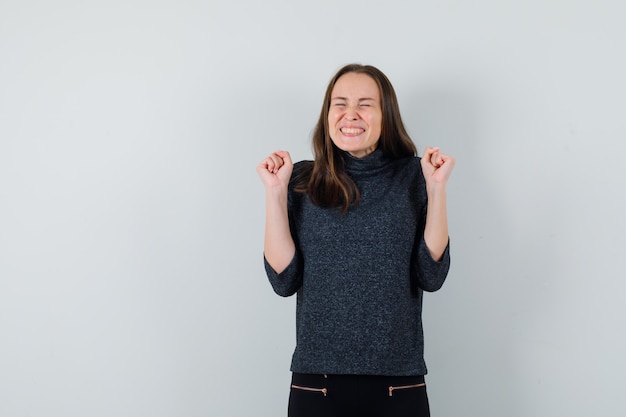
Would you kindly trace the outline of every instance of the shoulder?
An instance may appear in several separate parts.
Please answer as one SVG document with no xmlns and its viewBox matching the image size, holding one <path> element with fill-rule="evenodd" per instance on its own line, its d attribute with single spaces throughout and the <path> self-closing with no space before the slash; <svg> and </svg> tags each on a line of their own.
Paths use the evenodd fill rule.
<svg viewBox="0 0 626 417">
<path fill-rule="evenodd" d="M 396 159 L 396 163 L 408 166 L 414 169 L 417 168 L 421 169 L 421 165 L 420 164 L 421 158 L 418 156 L 405 156 L 407 157 L 403 157 Z"/>
<path fill-rule="evenodd" d="M 417 156 L 405 156 L 397 159 L 393 161 L 393 182 L 398 187 L 409 191 L 412 196 L 420 201 L 425 200 L 425 180 L 423 174 L 421 163 L 421 158 Z"/>
<path fill-rule="evenodd" d="M 403 172 L 407 175 L 413 177 L 423 177 L 421 163 L 421 158 L 417 156 L 408 156 L 393 160 L 393 164 L 396 170 L 400 172 Z"/>
<path fill-rule="evenodd" d="M 288 188 L 289 189 L 288 196 L 289 205 L 292 206 L 302 199 L 302 198 L 306 193 L 307 185 L 313 169 L 313 161 L 305 160 L 303 161 L 295 162 L 293 169 Z"/>
<path fill-rule="evenodd" d="M 299 174 L 306 171 L 311 171 L 313 167 L 314 161 L 310 160 L 303 160 L 295 163 L 294 166 L 292 176 Z"/>
<path fill-rule="evenodd" d="M 291 187 L 307 182 L 310 176 L 314 166 L 314 162 L 309 160 L 304 160 L 295 163 L 293 169 L 291 177 L 290 182 Z"/>
</svg>

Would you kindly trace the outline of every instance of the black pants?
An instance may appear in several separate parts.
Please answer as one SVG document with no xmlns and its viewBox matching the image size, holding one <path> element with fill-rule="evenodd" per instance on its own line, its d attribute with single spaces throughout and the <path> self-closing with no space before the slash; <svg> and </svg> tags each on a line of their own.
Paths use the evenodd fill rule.
<svg viewBox="0 0 626 417">
<path fill-rule="evenodd" d="M 343 375 L 314 375 L 293 373 L 289 401 L 288 417 L 429 417 L 430 413 L 424 376 L 403 376 L 397 377 L 379 376 Z"/>
</svg>

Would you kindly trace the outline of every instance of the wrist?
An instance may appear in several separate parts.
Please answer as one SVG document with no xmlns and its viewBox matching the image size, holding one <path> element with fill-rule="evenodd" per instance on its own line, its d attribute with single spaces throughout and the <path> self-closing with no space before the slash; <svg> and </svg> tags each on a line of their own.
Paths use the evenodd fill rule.
<svg viewBox="0 0 626 417">
<path fill-rule="evenodd" d="M 286 206 L 288 198 L 288 194 L 287 187 L 278 186 L 276 187 L 268 187 L 266 190 L 266 204 L 271 205 Z"/>
<path fill-rule="evenodd" d="M 429 198 L 433 197 L 434 198 L 440 196 L 445 196 L 446 194 L 446 184 L 444 183 L 439 183 L 435 182 L 429 183 L 427 181 L 426 188 L 427 194 Z"/>
</svg>

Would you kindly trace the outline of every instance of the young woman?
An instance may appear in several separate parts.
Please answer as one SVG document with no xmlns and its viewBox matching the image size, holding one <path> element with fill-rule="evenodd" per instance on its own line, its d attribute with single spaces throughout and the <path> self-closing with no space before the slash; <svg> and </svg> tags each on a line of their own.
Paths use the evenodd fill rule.
<svg viewBox="0 0 626 417">
<path fill-rule="evenodd" d="M 445 280 L 450 264 L 446 200 L 446 184 L 456 161 L 436 148 L 427 147 L 420 158 L 403 125 L 394 89 L 385 75 L 375 67 L 352 64 L 341 68 L 329 83 L 313 138 L 314 160 L 293 164 L 287 151 L 275 151 L 256 167 L 266 190 L 266 222 L 264 252 L 266 273 L 275 292 L 283 297 L 297 294 L 297 344 L 291 362 L 292 382 L 289 403 L 289 417 L 332 416 L 430 416 L 424 376 L 427 372 L 423 356 L 422 301 L 423 291 L 437 291 Z"/>
</svg>

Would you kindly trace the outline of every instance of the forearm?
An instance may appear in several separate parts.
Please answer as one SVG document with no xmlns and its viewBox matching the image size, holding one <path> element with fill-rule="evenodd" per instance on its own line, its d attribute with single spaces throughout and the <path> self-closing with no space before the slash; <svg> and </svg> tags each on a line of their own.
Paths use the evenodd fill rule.
<svg viewBox="0 0 626 417">
<path fill-rule="evenodd" d="M 264 247 L 264 254 L 267 261 L 270 265 L 277 273 L 281 273 L 290 263 L 295 253 L 295 245 L 290 231 L 287 207 L 287 195 L 286 191 L 267 190 L 266 195 L 266 217 Z"/>
<path fill-rule="evenodd" d="M 446 200 L 446 190 L 445 185 L 437 187 L 433 187 L 428 190 L 428 204 L 424 234 L 424 239 L 426 244 L 433 259 L 437 260 L 441 259 L 448 244 L 449 239 L 447 215 Z"/>
</svg>

